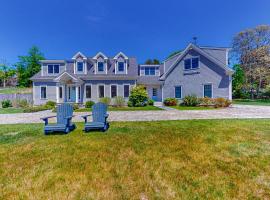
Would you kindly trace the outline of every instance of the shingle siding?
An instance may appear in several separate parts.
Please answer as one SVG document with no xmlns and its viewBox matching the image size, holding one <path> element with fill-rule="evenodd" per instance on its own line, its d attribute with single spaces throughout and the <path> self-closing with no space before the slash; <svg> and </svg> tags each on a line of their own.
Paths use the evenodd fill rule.
<svg viewBox="0 0 270 200">
<path fill-rule="evenodd" d="M 193 50 L 190 50 L 186 56 L 179 62 L 171 73 L 167 77 L 164 82 L 163 93 L 163 98 L 171 97 L 175 97 L 174 90 L 174 86 L 182 86 L 182 97 L 189 95 L 194 94 L 200 97 L 203 97 L 203 85 L 210 83 L 213 85 L 213 98 L 219 97 L 228 98 L 230 99 L 230 89 L 231 81 L 230 76 L 226 74 L 225 70 L 218 66 L 207 58 L 199 54 Z M 184 59 L 192 57 L 193 56 L 200 56 L 200 62 L 199 64 L 200 68 L 195 70 L 191 70 L 185 71 L 184 68 Z"/>
</svg>

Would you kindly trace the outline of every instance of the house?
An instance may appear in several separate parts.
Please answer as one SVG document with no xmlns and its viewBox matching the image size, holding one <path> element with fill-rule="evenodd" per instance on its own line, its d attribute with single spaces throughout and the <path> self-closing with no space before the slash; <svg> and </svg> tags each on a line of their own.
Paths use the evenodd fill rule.
<svg viewBox="0 0 270 200">
<path fill-rule="evenodd" d="M 127 100 L 131 90 L 136 84 L 144 85 L 150 98 L 156 101 L 162 101 L 166 98 L 173 97 L 180 99 L 189 94 L 194 94 L 200 97 L 206 96 L 212 98 L 220 97 L 232 99 L 232 78 L 233 70 L 228 67 L 228 48 L 202 47 L 193 44 L 189 44 L 183 51 L 169 58 L 159 65 L 138 65 L 135 57 L 129 57 L 121 52 L 113 57 L 108 57 L 101 52 L 92 57 L 87 57 L 80 52 L 76 54 L 69 60 L 41 60 L 41 71 L 32 77 L 33 85 L 33 100 L 35 105 L 42 104 L 49 100 L 59 103 L 67 102 L 76 103 L 84 103 L 90 100 L 97 102 L 100 98 L 107 97 L 113 98 L 117 96 L 122 96 Z"/>
</svg>

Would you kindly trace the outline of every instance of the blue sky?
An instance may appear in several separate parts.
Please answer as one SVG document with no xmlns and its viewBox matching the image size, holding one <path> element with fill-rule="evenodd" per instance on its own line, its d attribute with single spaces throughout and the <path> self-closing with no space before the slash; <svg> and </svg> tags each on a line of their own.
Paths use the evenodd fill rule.
<svg viewBox="0 0 270 200">
<path fill-rule="evenodd" d="M 17 61 L 18 55 L 24 55 L 32 45 L 37 45 L 48 59 L 70 59 L 78 50 L 88 56 L 94 56 L 99 50 L 109 56 L 113 56 L 122 51 L 129 56 L 136 56 L 140 64 L 148 58 L 157 58 L 162 60 L 175 50 L 183 49 L 192 40 L 192 36 L 198 36 L 198 45 L 217 46 L 230 46 L 233 35 L 242 30 L 261 24 L 270 24 L 270 0 L 264 0 L 207 0 L 201 1 L 159 0 L 138 0 L 134 1 L 120 0 L 42 0 L 1 0 L 0 25 L 0 59 L 4 58 L 11 64 Z"/>
</svg>

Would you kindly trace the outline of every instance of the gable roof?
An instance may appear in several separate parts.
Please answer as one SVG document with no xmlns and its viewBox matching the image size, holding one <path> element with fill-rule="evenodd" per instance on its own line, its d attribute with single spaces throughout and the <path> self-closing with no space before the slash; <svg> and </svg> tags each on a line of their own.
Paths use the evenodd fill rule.
<svg viewBox="0 0 270 200">
<path fill-rule="evenodd" d="M 85 60 L 88 58 L 83 54 L 81 52 L 77 52 L 72 58 L 73 60 L 77 59 L 78 56 L 80 56 Z"/>
<path fill-rule="evenodd" d="M 81 82 L 82 81 L 78 76 L 77 78 L 75 74 L 72 74 L 71 76 L 71 74 L 65 71 L 66 72 L 64 72 L 54 79 L 54 81 L 60 81 L 63 76 L 65 76 L 69 77 L 75 82 Z"/>
<path fill-rule="evenodd" d="M 109 58 L 102 53 L 103 52 L 98 52 L 93 58 L 93 59 L 97 59 L 100 55 L 101 56 L 105 59 L 107 59 Z"/>
<path fill-rule="evenodd" d="M 128 59 L 128 58 L 124 53 L 120 52 L 113 58 L 116 59 L 120 56 L 123 56 L 125 58 L 123 59 Z"/>
<path fill-rule="evenodd" d="M 228 74 L 232 74 L 234 71 L 226 65 L 208 53 L 204 51 L 195 45 L 191 43 L 185 48 L 185 49 L 179 56 L 166 73 L 165 73 L 161 76 L 160 80 L 165 80 L 168 75 L 172 72 L 177 65 L 184 57 L 188 52 L 188 51 L 192 49 L 196 51 L 207 58 L 211 61 L 219 66 L 225 70 Z"/>
</svg>

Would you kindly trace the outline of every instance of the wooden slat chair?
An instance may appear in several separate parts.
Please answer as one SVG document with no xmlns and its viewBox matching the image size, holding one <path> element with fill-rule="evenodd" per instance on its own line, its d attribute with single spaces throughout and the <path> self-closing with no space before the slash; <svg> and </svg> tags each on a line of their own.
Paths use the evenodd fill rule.
<svg viewBox="0 0 270 200">
<path fill-rule="evenodd" d="M 73 106 L 67 103 L 63 103 L 65 104 L 58 105 L 57 108 L 57 116 L 53 116 L 42 118 L 40 119 L 43 120 L 45 122 L 44 133 L 45 135 L 49 133 L 56 132 L 61 132 L 68 133 L 76 128 L 75 123 L 74 125 L 71 121 L 73 116 Z M 49 118 L 53 118 L 56 117 L 57 121 L 57 123 L 55 124 L 48 124 L 48 120 Z"/>
<path fill-rule="evenodd" d="M 109 126 L 109 122 L 107 122 L 107 119 L 109 115 L 107 113 L 107 105 L 103 103 L 99 102 L 99 103 L 94 104 L 92 108 L 92 114 L 93 121 L 91 122 L 87 122 L 87 117 L 92 115 L 86 115 L 81 117 L 84 118 L 85 121 L 84 130 L 86 132 L 93 130 L 100 130 L 104 132 L 104 131 L 108 130 Z"/>
</svg>

